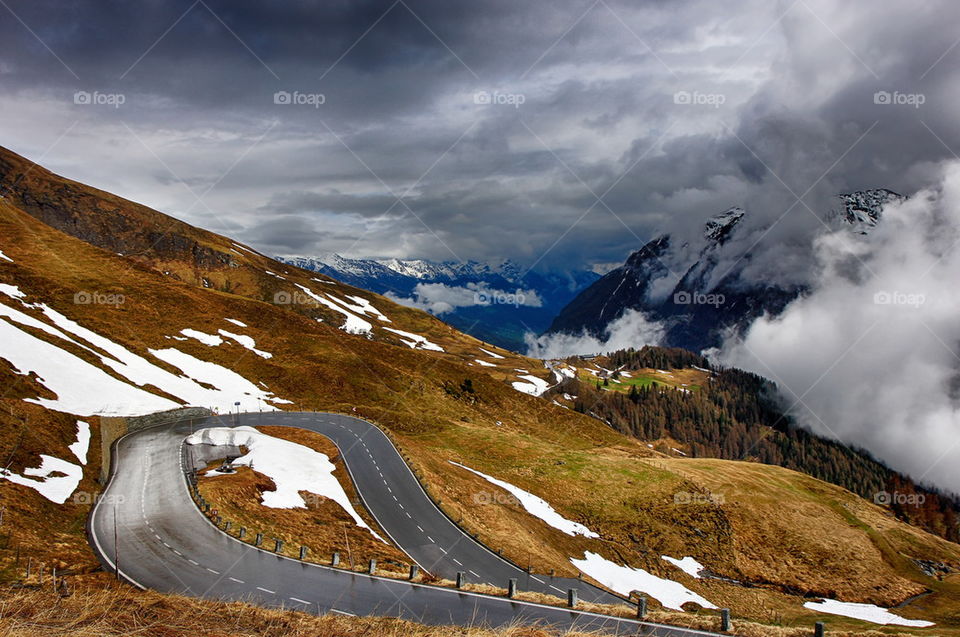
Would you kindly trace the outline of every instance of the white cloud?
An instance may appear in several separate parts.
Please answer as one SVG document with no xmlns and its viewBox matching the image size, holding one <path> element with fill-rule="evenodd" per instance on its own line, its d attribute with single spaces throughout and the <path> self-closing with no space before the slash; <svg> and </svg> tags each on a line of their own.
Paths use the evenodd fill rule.
<svg viewBox="0 0 960 637">
<path fill-rule="evenodd" d="M 410 298 L 403 298 L 389 292 L 385 295 L 400 304 L 424 310 L 436 315 L 441 315 L 463 307 L 499 305 L 511 305 L 515 307 L 542 307 L 542 300 L 535 289 L 524 290 L 519 288 L 513 291 L 506 291 L 488 287 L 482 283 L 469 283 L 464 286 L 451 286 L 441 283 L 419 283 L 414 290 L 414 296 Z"/>
<path fill-rule="evenodd" d="M 796 418 L 815 431 L 864 446 L 897 469 L 960 492 L 960 393 L 958 389 L 960 329 L 960 293 L 956 286 L 956 274 L 960 269 L 960 251 L 954 248 L 960 236 L 960 162 L 947 165 L 939 187 L 918 193 L 905 203 L 886 207 L 880 225 L 865 238 L 841 230 L 823 235 L 815 242 L 818 272 L 811 292 L 790 305 L 781 316 L 759 318 L 741 340 L 729 338 L 717 356 L 723 363 L 751 369 L 777 381 Z"/>
<path fill-rule="evenodd" d="M 664 333 L 662 324 L 648 320 L 642 312 L 631 309 L 609 324 L 603 340 L 585 332 L 578 335 L 559 333 L 544 335 L 537 337 L 531 333 L 525 334 L 525 341 L 528 347 L 527 356 L 544 359 L 559 358 L 575 355 L 598 354 L 632 347 L 638 348 L 644 345 L 657 345 L 663 341 Z"/>
</svg>

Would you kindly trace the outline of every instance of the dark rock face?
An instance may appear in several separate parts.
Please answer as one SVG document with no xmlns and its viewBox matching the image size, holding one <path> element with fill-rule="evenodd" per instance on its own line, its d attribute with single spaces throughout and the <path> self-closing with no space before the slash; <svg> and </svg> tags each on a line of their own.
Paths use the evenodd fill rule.
<svg viewBox="0 0 960 637">
<path fill-rule="evenodd" d="M 678 252 L 669 235 L 658 237 L 630 255 L 624 265 L 608 273 L 573 299 L 554 319 L 547 333 L 589 334 L 602 339 L 607 335 L 611 323 L 630 309 L 641 311 L 648 319 L 661 322 L 667 332 L 664 345 L 683 348 L 698 352 L 720 344 L 725 333 L 742 331 L 755 319 L 765 313 L 777 315 L 792 301 L 802 294 L 806 288 L 799 285 L 788 286 L 747 279 L 742 273 L 753 257 L 752 251 L 732 246 L 730 240 L 736 233 L 746 213 L 741 208 L 732 208 L 706 221 L 704 228 L 704 247 L 685 261 L 676 257 Z M 861 234 L 866 234 L 879 222 L 883 205 L 903 201 L 904 197 L 890 190 L 875 189 L 837 195 L 840 205 L 830 216 Z M 656 284 L 670 287 L 670 276 L 679 279 L 668 294 L 651 294 Z"/>
<path fill-rule="evenodd" d="M 202 232 L 186 224 L 110 194 L 96 190 L 59 177 L 4 149 L 0 149 L 0 195 L 49 226 L 110 252 L 152 260 L 187 262 L 202 270 L 216 270 L 234 266 L 231 255 L 205 245 L 199 240 Z"/>
</svg>

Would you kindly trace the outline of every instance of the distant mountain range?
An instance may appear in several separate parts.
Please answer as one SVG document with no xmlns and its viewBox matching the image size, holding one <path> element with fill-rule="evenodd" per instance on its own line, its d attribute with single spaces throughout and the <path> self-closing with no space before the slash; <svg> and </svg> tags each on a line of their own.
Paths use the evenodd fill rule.
<svg viewBox="0 0 960 637">
<path fill-rule="evenodd" d="M 602 339 L 608 335 L 611 323 L 631 309 L 640 311 L 650 320 L 661 322 L 666 330 L 665 344 L 697 352 L 719 345 L 725 329 L 741 330 L 765 312 L 778 314 L 804 291 L 803 286 L 759 281 L 744 276 L 744 270 L 760 250 L 770 248 L 760 243 L 731 241 L 746 214 L 741 208 L 732 208 L 706 221 L 703 232 L 704 246 L 697 251 L 689 251 L 686 244 L 679 245 L 668 233 L 657 237 L 632 254 L 623 265 L 609 272 L 576 296 L 554 319 L 547 333 L 589 334 Z M 866 234 L 879 222 L 882 205 L 905 198 L 886 188 L 838 194 L 839 206 L 828 215 L 834 222 L 848 224 L 855 233 Z"/>
<path fill-rule="evenodd" d="M 324 274 L 348 284 L 386 295 L 399 302 L 425 309 L 438 316 L 451 325 L 484 341 L 515 351 L 525 350 L 524 333 L 541 333 L 562 308 L 582 290 L 598 279 L 599 275 L 591 271 L 553 272 L 546 273 L 529 271 L 509 260 L 493 264 L 475 261 L 459 262 L 441 262 L 419 259 L 381 259 L 347 258 L 334 253 L 316 256 L 285 256 L 275 257 L 281 262 Z"/>
</svg>

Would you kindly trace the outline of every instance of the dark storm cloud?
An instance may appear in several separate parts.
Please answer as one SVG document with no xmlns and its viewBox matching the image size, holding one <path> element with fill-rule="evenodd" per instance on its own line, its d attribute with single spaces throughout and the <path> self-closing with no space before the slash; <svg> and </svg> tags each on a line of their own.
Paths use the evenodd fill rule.
<svg viewBox="0 0 960 637">
<path fill-rule="evenodd" d="M 616 261 L 662 230 L 694 236 L 706 217 L 737 204 L 748 208 L 755 229 L 776 223 L 771 238 L 815 232 L 830 206 L 837 191 L 878 186 L 911 192 L 929 181 L 933 165 L 960 147 L 954 55 L 953 4 L 931 2 L 925 11 L 851 3 L 742 3 L 737 11 L 704 2 L 459 3 L 455 2 L 94 2 L 63 5 L 47 2 L 10 2 L 18 17 L 0 21 L 0 74 L 8 123 L 7 145 L 45 161 L 61 171 L 278 252 L 344 250 L 360 255 L 478 258 L 509 257 L 546 266 Z M 119 108 L 73 104 L 76 91 L 124 95 Z M 873 102 L 876 91 L 924 94 L 922 108 Z M 280 224 L 265 238 L 265 217 L 273 214 L 299 219 L 286 241 Z M 676 103 L 676 92 L 723 98 L 721 105 Z M 314 104 L 275 104 L 277 91 L 313 96 Z M 523 104 L 477 104 L 480 92 L 522 99 Z"/>
</svg>

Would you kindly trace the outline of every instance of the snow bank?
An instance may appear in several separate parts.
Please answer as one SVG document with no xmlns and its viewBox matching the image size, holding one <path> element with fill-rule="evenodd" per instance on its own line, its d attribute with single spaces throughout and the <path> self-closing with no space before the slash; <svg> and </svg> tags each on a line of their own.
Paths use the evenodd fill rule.
<svg viewBox="0 0 960 637">
<path fill-rule="evenodd" d="M 276 484 L 276 490 L 262 493 L 262 505 L 272 508 L 306 508 L 306 503 L 299 492 L 304 491 L 330 499 L 342 507 L 354 521 L 357 526 L 367 529 L 380 541 L 385 541 L 371 529 L 357 513 L 342 486 L 334 474 L 335 466 L 326 455 L 302 445 L 264 434 L 251 427 L 241 426 L 236 428 L 218 427 L 201 429 L 186 439 L 187 444 L 205 444 L 244 447 L 249 451 L 232 463 L 236 465 L 245 465 L 270 478 Z"/>
<path fill-rule="evenodd" d="M 5 469 L 0 469 L 0 477 L 7 479 L 11 482 L 32 488 L 49 500 L 62 505 L 73 493 L 82 478 L 83 471 L 80 466 L 52 456 L 41 454 L 41 466 L 36 468 L 28 468 L 24 470 L 24 475 L 17 474 Z M 61 473 L 66 475 L 53 477 L 51 473 Z M 26 476 L 34 476 L 39 479 L 33 479 Z"/>
<path fill-rule="evenodd" d="M 908 627 L 924 628 L 934 626 L 933 622 L 918 620 L 909 620 L 896 615 L 881 607 L 870 604 L 841 602 L 836 600 L 825 599 L 820 602 L 807 602 L 803 606 L 810 610 L 857 619 L 881 625 L 896 625 Z"/>
<path fill-rule="evenodd" d="M 705 567 L 692 557 L 685 557 L 681 559 L 677 559 L 669 556 L 664 555 L 660 558 L 672 564 L 692 577 L 700 580 L 700 573 Z"/>
<path fill-rule="evenodd" d="M 78 420 L 77 423 L 78 428 L 77 441 L 68 446 L 71 451 L 77 457 L 81 464 L 86 465 L 87 461 L 87 456 L 91 435 L 90 426 L 87 422 Z"/>
<path fill-rule="evenodd" d="M 394 333 L 402 337 L 401 341 L 410 348 L 444 352 L 445 350 L 440 346 L 430 341 L 424 337 L 416 334 L 395 329 L 385 327 L 384 330 Z"/>
<path fill-rule="evenodd" d="M 340 305 L 328 299 L 317 294 L 307 287 L 299 284 L 294 284 L 300 289 L 309 296 L 326 307 L 340 313 L 346 317 L 346 321 L 340 326 L 340 329 L 352 334 L 361 334 L 368 335 L 372 334 L 373 325 Z"/>
<path fill-rule="evenodd" d="M 454 465 L 467 470 L 483 478 L 489 482 L 511 493 L 520 503 L 527 512 L 543 521 L 550 526 L 572 536 L 579 535 L 591 538 L 598 538 L 599 535 L 583 525 L 566 519 L 554 510 L 551 505 L 541 498 L 509 483 L 492 477 L 458 463 L 450 461 Z"/>
<path fill-rule="evenodd" d="M 225 337 L 233 340 L 243 347 L 266 359 L 273 358 L 271 353 L 256 349 L 256 342 L 251 336 L 236 334 L 222 329 L 218 330 L 218 334 L 208 334 L 198 330 L 187 328 L 181 330 L 180 333 L 190 338 L 197 340 L 206 345 L 214 347 L 220 345 L 225 341 L 220 337 Z"/>
<path fill-rule="evenodd" d="M 643 570 L 616 564 L 597 554 L 588 551 L 582 560 L 570 559 L 571 563 L 584 573 L 592 577 L 609 588 L 625 596 L 636 590 L 656 599 L 666 608 L 681 611 L 683 603 L 694 602 L 706 609 L 716 609 L 717 607 L 698 594 L 688 589 L 678 582 L 657 577 Z"/>
<path fill-rule="evenodd" d="M 232 339 L 245 348 L 263 358 L 266 359 L 273 358 L 271 353 L 260 350 L 255 347 L 256 343 L 252 337 L 245 335 L 240 335 L 221 329 L 217 332 L 222 336 Z"/>
<path fill-rule="evenodd" d="M 518 376 L 528 382 L 514 381 L 512 384 L 513 388 L 521 392 L 535 396 L 539 396 L 549 388 L 548 382 L 530 374 Z"/>
<path fill-rule="evenodd" d="M 204 344 L 210 346 L 219 346 L 223 341 L 221 337 L 217 335 L 209 334 L 189 328 L 185 328 L 180 331 L 181 334 L 199 341 Z"/>
<path fill-rule="evenodd" d="M 0 357 L 9 361 L 19 374 L 36 374 L 41 384 L 56 395 L 56 399 L 42 398 L 25 400 L 51 409 L 83 416 L 102 414 L 121 415 L 138 415 L 176 408 L 179 403 L 141 388 L 154 387 L 187 404 L 232 410 L 237 399 L 249 410 L 257 409 L 258 400 L 276 400 L 271 393 L 262 391 L 235 372 L 185 355 L 171 349 L 168 359 L 179 355 L 178 361 L 199 373 L 192 377 L 177 375 L 82 326 L 42 303 L 28 304 L 23 300 L 24 294 L 14 286 L 3 286 L 0 291 L 26 308 L 41 311 L 46 322 L 0 302 L 0 314 L 13 322 L 0 321 Z M 58 346 L 58 340 L 87 351 L 104 366 L 130 383 L 109 374 L 103 369 Z M 39 330 L 54 338 L 48 341 L 20 329 L 14 323 Z M 196 381 L 210 384 L 213 388 L 202 385 Z"/>
</svg>

